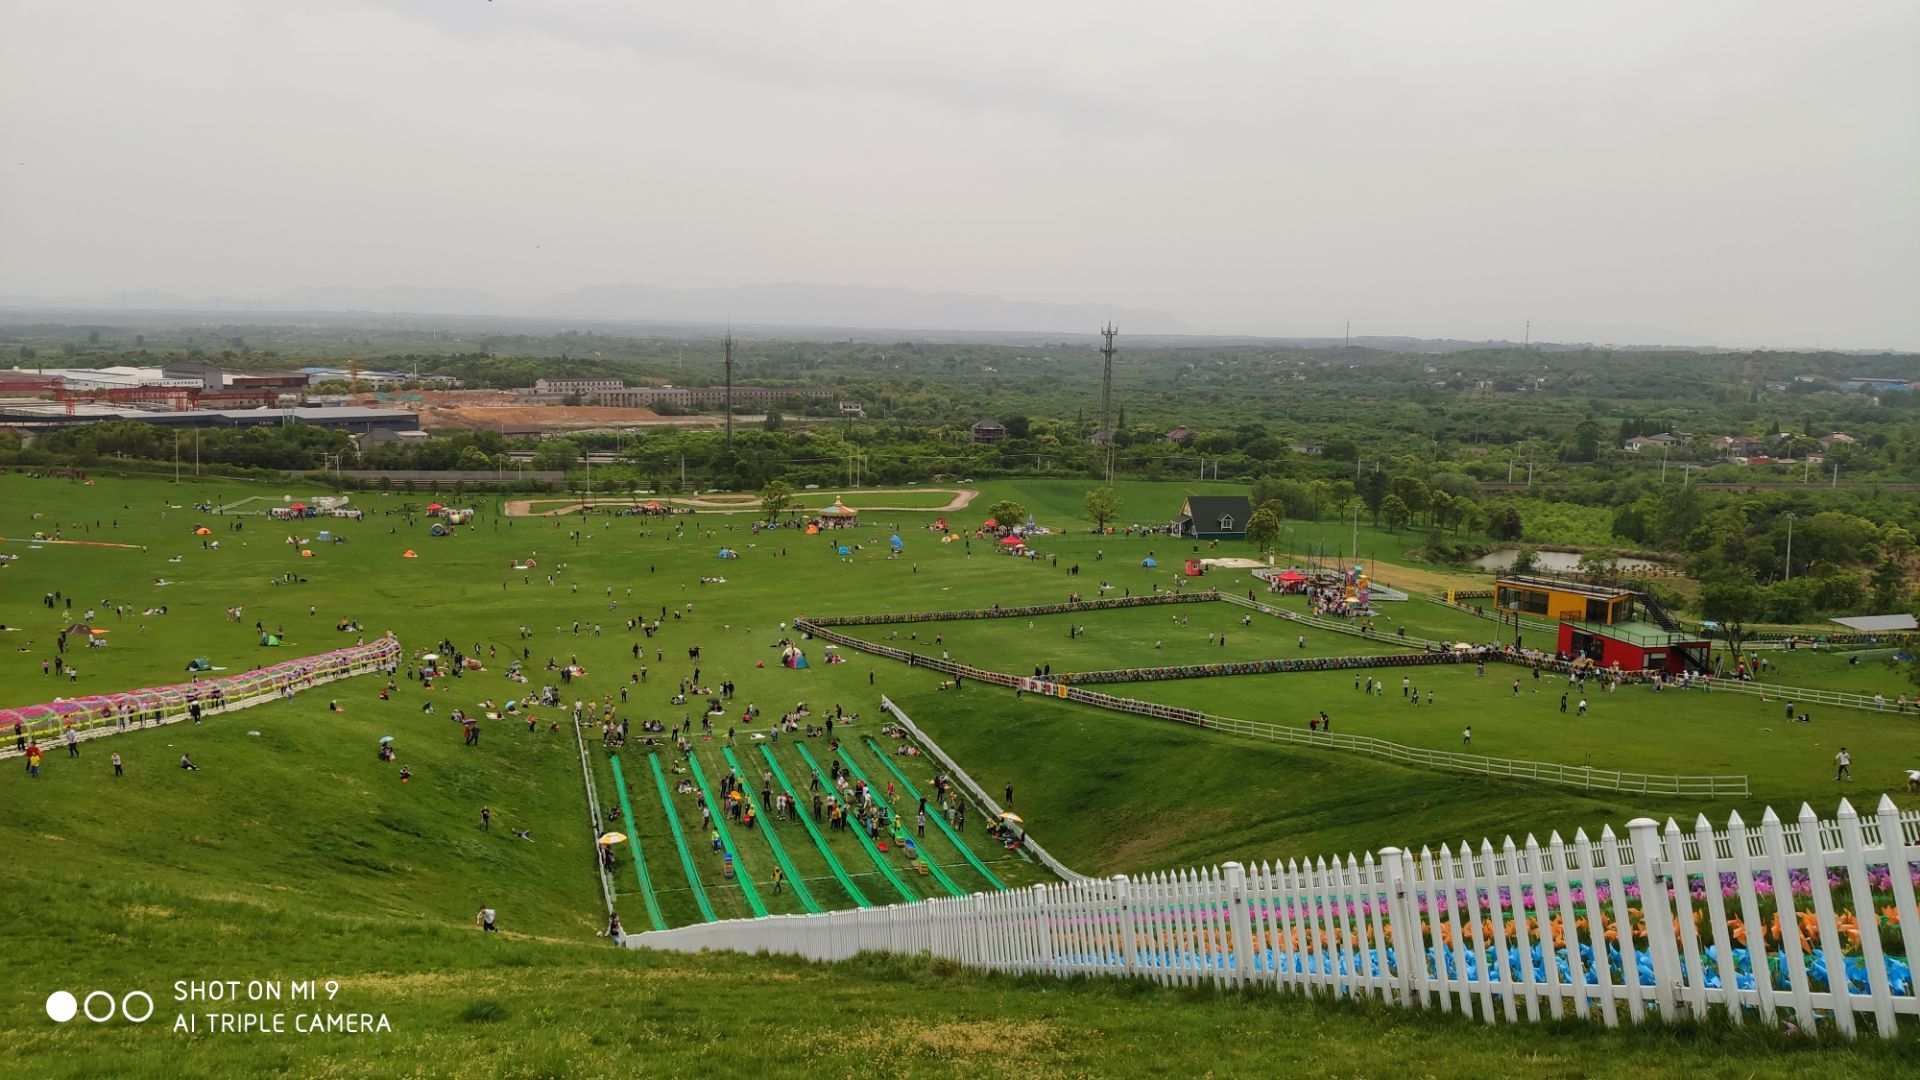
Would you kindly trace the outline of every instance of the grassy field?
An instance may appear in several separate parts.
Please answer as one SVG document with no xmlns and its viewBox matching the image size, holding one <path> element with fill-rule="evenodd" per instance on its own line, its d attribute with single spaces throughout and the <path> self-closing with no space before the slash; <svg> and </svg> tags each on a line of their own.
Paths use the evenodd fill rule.
<svg viewBox="0 0 1920 1080">
<path fill-rule="evenodd" d="M 505 519 L 484 499 L 478 524 L 431 538 L 421 496 L 355 495 L 366 521 L 278 523 L 193 510 L 255 497 L 254 507 L 319 494 L 299 487 L 99 479 L 93 484 L 0 475 L 0 596 L 0 700 L 12 704 L 176 681 L 199 655 L 231 672 L 352 642 L 338 620 L 396 633 L 415 656 L 448 639 L 486 668 L 427 687 L 402 673 L 389 700 L 365 677 L 241 713 L 84 743 L 77 761 L 53 746 L 38 780 L 8 762 L 0 839 L 15 856 L 0 876 L 14 918 L 0 934 L 0 999 L 22 1075 L 598 1075 L 706 1070 L 718 1049 L 731 1065 L 770 1072 L 1167 1074 L 1205 1060 L 1226 1074 L 1402 1072 L 1410 1054 L 1436 1075 L 1637 1075 L 1678 1062 L 1703 1075 L 1887 1073 L 1911 1047 L 1786 1056 L 1747 1035 L 1610 1036 L 1548 1029 L 1497 1034 L 1429 1018 L 1101 986 L 1066 987 L 962 976 L 907 962 L 814 968 L 761 959 L 636 957 L 608 950 L 577 754 L 565 708 L 535 708 L 537 721 L 485 721 L 480 747 L 465 747 L 447 713 L 526 692 L 502 673 L 522 658 L 536 688 L 567 662 L 586 669 L 562 694 L 633 720 L 680 723 L 700 708 L 671 701 L 682 679 L 738 688 L 695 753 L 710 783 L 728 769 L 727 742 L 756 794 L 766 745 L 803 795 L 809 771 L 795 738 L 757 743 L 740 718 L 746 707 L 860 714 L 839 732 L 856 764 L 884 786 L 877 697 L 891 693 L 988 787 L 1013 783 L 1031 830 L 1088 873 L 1301 854 L 1607 822 L 1704 808 L 1494 783 L 1255 743 L 979 688 L 940 692 L 932 675 L 862 655 L 793 672 L 777 662 L 793 616 L 1054 602 L 1109 582 L 1117 593 L 1175 587 L 1184 555 L 1248 555 L 1247 546 L 1090 535 L 1074 483 L 981 484 L 981 499 L 1018 498 L 1055 529 L 1033 561 L 933 539 L 928 512 L 888 512 L 835 537 L 753 532 L 743 517 Z M 1552 759 L 1585 752 L 1587 732 L 1612 731 L 1610 764 L 1701 771 L 1745 761 L 1768 800 L 1833 794 L 1818 739 L 1853 737 L 1861 790 L 1914 749 L 1904 720 L 1823 711 L 1813 729 L 1776 733 L 1785 753 L 1759 742 L 1755 701 L 1688 711 L 1683 737 L 1671 715 L 1617 701 L 1574 731 L 1533 699 L 1516 705 L 1422 669 L 1440 695 L 1432 714 L 1364 713 L 1337 676 L 1254 677 L 1154 685 L 1155 699 L 1288 722 L 1327 706 L 1343 731 L 1369 725 L 1444 742 L 1471 711 L 1480 750 Z M 1289 624 L 1201 604 L 1176 634 L 1170 611 L 1084 615 L 1087 637 L 1068 640 L 1064 621 L 912 625 L 919 646 L 1010 671 L 1383 649 L 1315 630 L 1302 651 Z M 340 978 L 342 1007 L 393 1013 L 391 1038 L 194 1036 L 47 1022 L 39 1009 L 51 988 L 144 988 L 171 1020 L 173 979 Z M 684 873 L 643 746 L 620 758 L 638 844 L 668 923 L 699 919 L 695 880 L 720 918 L 749 911 L 740 880 L 726 878 L 670 754 L 661 759 L 695 872 Z M 774 831 L 821 907 L 850 902 L 827 853 L 874 904 L 902 898 L 855 837 L 778 822 Z M 1381 628 L 1481 641 L 1495 626 L 1414 602 L 1389 608 Z M 739 864 L 771 911 L 801 911 L 795 891 L 771 892 L 772 852 L 763 833 L 734 830 Z M 69 650 L 77 678 L 42 674 L 60 630 L 88 614 L 111 645 Z M 1124 484 L 1122 519 L 1165 520 L 1186 487 Z M 1010 887 L 1045 879 L 1040 867 L 987 846 L 970 820 L 969 846 Z M 932 827 L 925 850 L 963 892 L 988 884 Z M 623 848 L 614 878 L 628 929 L 647 925 L 631 854 Z M 620 816 L 610 757 L 594 748 L 591 778 L 610 819 Z M 1825 656 L 1792 660 L 1837 681 L 1886 675 Z M 483 940 L 471 923 L 483 902 L 499 910 L 503 934 Z M 890 758 L 924 789 L 926 760 Z M 1201 583 L 1239 590 L 1246 577 L 1220 571 Z M 635 616 L 662 621 L 652 638 L 626 628 Z M 384 735 L 395 737 L 399 762 L 375 758 Z M 913 875 L 910 894 L 934 895 L 938 882 Z M 885 537 L 898 530 L 907 550 L 889 558 Z M 262 648 L 256 622 L 288 643 Z M 1762 757 L 1787 759 L 1761 783 Z M 73 545 L 21 539 L 56 531 Z"/>
</svg>

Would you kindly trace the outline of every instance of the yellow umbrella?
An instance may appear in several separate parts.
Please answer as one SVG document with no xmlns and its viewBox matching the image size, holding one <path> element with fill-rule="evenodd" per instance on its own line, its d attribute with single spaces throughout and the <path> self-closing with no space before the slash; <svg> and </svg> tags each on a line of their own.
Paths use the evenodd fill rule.
<svg viewBox="0 0 1920 1080">
<path fill-rule="evenodd" d="M 624 842 L 628 839 L 626 835 L 618 832 L 608 832 L 600 837 L 599 844 L 603 846 L 611 846 L 618 843 Z"/>
<path fill-rule="evenodd" d="M 1016 823 L 1024 823 L 1024 820 L 1018 815 L 1011 812 L 1004 812 L 999 815 L 1001 820 L 1006 821 L 1010 821 Z"/>
</svg>

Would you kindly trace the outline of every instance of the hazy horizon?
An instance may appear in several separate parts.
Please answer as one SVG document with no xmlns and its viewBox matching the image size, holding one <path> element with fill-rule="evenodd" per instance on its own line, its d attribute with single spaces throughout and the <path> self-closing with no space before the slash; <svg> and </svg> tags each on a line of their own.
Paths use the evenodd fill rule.
<svg viewBox="0 0 1920 1080">
<path fill-rule="evenodd" d="M 1483 3 L 1327 9 L 1273 3 L 973 5 L 961 13 L 802 1 L 771 7 L 734 0 L 661 11 L 603 0 L 348 0 L 319 9 L 198 0 L 159 5 L 0 0 L 9 33 L 0 38 L 0 304 L 113 308 L 136 296 L 203 304 L 507 316 L 1064 332 L 1112 317 L 1132 333 L 1337 338 L 1350 319 L 1355 335 L 1518 341 L 1529 319 L 1536 341 L 1733 346 L 1919 349 L 1920 176 L 1920 7 L 1908 4 L 1678 6 L 1632 1 L 1589 8 Z"/>
</svg>

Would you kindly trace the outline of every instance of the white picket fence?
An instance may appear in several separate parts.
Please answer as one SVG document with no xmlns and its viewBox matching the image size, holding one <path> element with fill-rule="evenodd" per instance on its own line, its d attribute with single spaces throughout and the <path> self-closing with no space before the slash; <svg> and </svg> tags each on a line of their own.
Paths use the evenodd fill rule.
<svg viewBox="0 0 1920 1080">
<path fill-rule="evenodd" d="M 1863 819 L 1843 800 L 1836 820 L 1820 821 L 1808 806 L 1789 824 L 1768 810 L 1755 830 L 1734 815 L 1718 834 L 1702 815 L 1691 829 L 1635 818 L 1623 839 L 1606 827 L 1596 841 L 1581 830 L 1569 844 L 1558 836 L 1415 852 L 1389 847 L 1365 854 L 1243 867 L 1238 863 L 1130 877 L 1120 876 L 862 910 L 709 923 L 629 936 L 627 946 L 687 952 L 711 949 L 841 960 L 865 951 L 928 954 L 989 972 L 1146 978 L 1165 985 L 1257 988 L 1329 998 L 1371 998 L 1405 1007 L 1456 1011 L 1489 1023 L 1584 1017 L 1611 1025 L 1725 1013 L 1736 1021 L 1775 1025 L 1788 1018 L 1803 1032 L 1824 1024 L 1851 1038 L 1868 1022 L 1880 1036 L 1893 1035 L 1898 1015 L 1920 1016 L 1909 961 L 1920 954 L 1913 876 L 1920 856 L 1920 814 L 1904 815 L 1883 795 L 1874 816 Z M 1789 932 L 1773 937 L 1757 930 L 1771 908 Z M 1883 908 L 1898 922 L 1883 932 L 1876 913 Z"/>
</svg>

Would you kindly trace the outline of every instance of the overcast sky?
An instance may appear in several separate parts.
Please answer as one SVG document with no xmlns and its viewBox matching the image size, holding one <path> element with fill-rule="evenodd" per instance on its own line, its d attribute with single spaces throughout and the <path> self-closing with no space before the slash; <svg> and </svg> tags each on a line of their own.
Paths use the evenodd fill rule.
<svg viewBox="0 0 1920 1080">
<path fill-rule="evenodd" d="M 136 0 L 0 0 L 0 296 L 74 299 L 148 288 L 182 296 L 273 297 L 346 286 L 478 290 L 519 314 L 579 288 L 630 285 L 721 288 L 779 283 L 889 287 L 1166 313 L 1166 325 L 1122 329 L 1293 335 L 1381 334 L 1518 339 L 1529 317 L 1540 340 L 1920 348 L 1920 3 L 1665 2 L 1323 3 L 1096 0 L 942 3 L 583 0 Z"/>
</svg>

